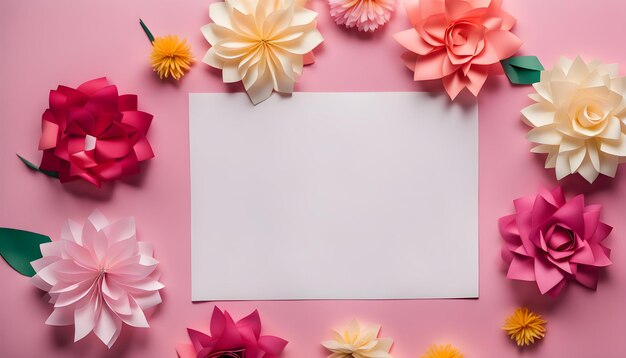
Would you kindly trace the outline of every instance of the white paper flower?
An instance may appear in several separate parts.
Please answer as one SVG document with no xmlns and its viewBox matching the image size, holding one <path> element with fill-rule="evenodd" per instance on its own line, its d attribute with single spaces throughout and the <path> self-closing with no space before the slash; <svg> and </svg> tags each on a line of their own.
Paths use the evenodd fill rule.
<svg viewBox="0 0 626 358">
<path fill-rule="evenodd" d="M 330 358 L 393 358 L 389 353 L 393 342 L 390 338 L 377 338 L 380 330 L 380 325 L 366 327 L 362 329 L 357 321 L 354 319 L 342 333 L 333 330 L 333 340 L 325 341 L 321 344 L 333 353 L 327 357 Z"/>
<path fill-rule="evenodd" d="M 268 98 L 273 90 L 284 93 L 292 93 L 296 79 L 302 72 L 303 65 L 312 62 L 312 56 L 308 54 L 324 40 L 316 27 L 317 13 L 303 7 L 303 2 L 299 0 L 225 0 L 210 5 L 209 13 L 213 22 L 202 27 L 202 32 L 212 47 L 207 52 L 204 62 L 211 66 L 222 70 L 223 82 L 228 83 L 242 81 L 245 88 L 253 103 L 256 104 Z"/>
<path fill-rule="evenodd" d="M 538 144 L 531 151 L 537 153 L 548 153 L 545 168 L 555 168 L 558 180 L 577 172 L 592 184 L 600 173 L 614 178 L 618 164 L 626 159 L 626 78 L 618 76 L 618 65 L 607 65 L 597 61 L 586 63 L 578 56 L 574 61 L 563 57 L 551 70 L 542 72 L 540 82 L 534 84 L 537 93 L 529 95 L 536 103 L 522 110 L 524 121 L 532 128 L 526 137 L 532 142 Z"/>
<path fill-rule="evenodd" d="M 158 262 L 153 257 L 150 244 L 136 241 L 134 219 L 130 218 L 120 220 L 111 224 L 99 211 L 94 211 L 83 225 L 70 220 L 63 229 L 60 240 L 40 245 L 42 258 L 31 263 L 37 273 L 32 279 L 33 284 L 49 293 L 55 308 L 45 323 L 56 326 L 75 325 L 75 341 L 80 340 L 92 331 L 110 348 L 119 336 L 123 322 L 133 327 L 149 327 L 143 311 L 162 302 L 158 291 L 164 287 L 158 280 L 155 272 Z"/>
</svg>

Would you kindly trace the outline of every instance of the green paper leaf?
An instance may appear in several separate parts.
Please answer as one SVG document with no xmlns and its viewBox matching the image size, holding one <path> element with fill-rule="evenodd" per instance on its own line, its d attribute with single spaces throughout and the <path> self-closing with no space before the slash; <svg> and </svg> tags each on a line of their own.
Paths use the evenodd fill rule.
<svg viewBox="0 0 626 358">
<path fill-rule="evenodd" d="M 30 263 L 35 260 L 40 259 L 42 256 L 39 245 L 51 241 L 49 237 L 35 233 L 21 230 L 6 228 L 0 228 L 0 254 L 11 267 L 23 275 L 31 277 L 36 274 Z"/>
<path fill-rule="evenodd" d="M 536 56 L 519 56 L 517 57 L 512 57 L 501 61 L 502 66 L 511 83 L 516 84 L 529 85 L 540 81 L 540 76 L 544 68 Z"/>
<path fill-rule="evenodd" d="M 37 166 L 31 162 L 27 160 L 18 154 L 16 154 L 21 161 L 29 168 L 32 170 L 40 172 L 50 177 L 57 178 L 58 180 L 59 176 L 57 172 L 56 172 L 44 170 L 41 169 Z"/>
<path fill-rule="evenodd" d="M 146 34 L 151 43 L 153 43 L 155 39 L 152 33 L 151 32 L 142 20 L 140 18 L 140 24 L 142 28 Z"/>
</svg>

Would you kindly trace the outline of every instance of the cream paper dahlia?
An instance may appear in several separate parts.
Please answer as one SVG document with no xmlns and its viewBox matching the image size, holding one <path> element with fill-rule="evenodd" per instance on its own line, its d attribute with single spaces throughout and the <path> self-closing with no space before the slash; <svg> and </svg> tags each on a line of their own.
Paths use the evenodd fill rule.
<svg viewBox="0 0 626 358">
<path fill-rule="evenodd" d="M 222 70 L 223 82 L 228 83 L 242 81 L 246 91 L 254 104 L 260 103 L 269 97 L 273 90 L 283 93 L 292 93 L 296 79 L 302 74 L 303 65 L 313 63 L 311 51 L 324 40 L 316 27 L 317 12 L 304 8 L 304 0 L 227 0 L 211 4 L 208 12 L 213 22 L 202 27 L 202 33 L 211 45 L 203 61 L 211 66 Z"/>
<path fill-rule="evenodd" d="M 563 57 L 551 70 L 542 71 L 540 82 L 533 85 L 537 93 L 529 95 L 536 103 L 524 108 L 522 112 L 525 123 L 532 127 L 527 136 L 530 141 L 537 144 L 531 151 L 535 153 L 547 153 L 546 168 L 555 168 L 557 179 L 561 179 L 573 173 L 578 173 L 591 183 L 601 174 L 614 177 L 618 164 L 626 159 L 626 78 L 618 76 L 618 65 L 608 65 L 595 60 L 587 64 L 578 56 L 574 61 Z"/>
</svg>

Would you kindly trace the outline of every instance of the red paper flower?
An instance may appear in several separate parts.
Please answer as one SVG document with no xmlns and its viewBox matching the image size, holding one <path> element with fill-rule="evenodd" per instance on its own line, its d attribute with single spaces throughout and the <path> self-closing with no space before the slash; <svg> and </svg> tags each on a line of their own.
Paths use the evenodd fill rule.
<svg viewBox="0 0 626 358">
<path fill-rule="evenodd" d="M 210 335 L 191 329 L 187 329 L 192 344 L 181 344 L 177 346 L 177 352 L 180 358 L 248 358 L 252 357 L 275 358 L 280 356 L 287 342 L 281 338 L 267 335 L 261 336 L 261 323 L 258 311 L 253 312 L 236 323 L 227 311 L 222 312 L 219 308 L 215 307 L 212 316 L 210 326 Z"/>
<path fill-rule="evenodd" d="M 57 89 L 50 91 L 49 107 L 42 115 L 42 134 L 39 144 L 39 149 L 44 151 L 40 169 L 58 173 L 61 182 L 67 182 L 81 178 L 99 187 L 102 181 L 111 181 L 140 172 L 139 162 L 152 158 L 154 154 L 149 143 L 145 137 L 154 116 L 137 110 L 137 95 L 118 95 L 117 86 L 109 84 L 105 77 L 84 83 L 75 89 L 59 85 Z"/>
<path fill-rule="evenodd" d="M 512 279 L 536 282 L 542 294 L 558 295 L 570 280 L 574 280 L 591 289 L 596 289 L 598 268 L 611 265 L 609 249 L 604 246 L 603 242 L 611 231 L 612 227 L 600 221 L 600 205 L 585 206 L 584 195 L 579 195 L 567 201 L 559 187 L 551 191 L 543 189 L 537 196 L 520 198 L 514 201 L 517 213 L 503 217 L 499 221 L 500 232 L 505 242 L 502 251 L 502 256 L 509 266 L 507 278 Z"/>
</svg>

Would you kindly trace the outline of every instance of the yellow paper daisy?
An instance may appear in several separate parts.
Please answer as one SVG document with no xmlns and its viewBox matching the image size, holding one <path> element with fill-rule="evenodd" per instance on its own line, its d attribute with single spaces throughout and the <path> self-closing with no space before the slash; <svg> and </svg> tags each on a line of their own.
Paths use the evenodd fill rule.
<svg viewBox="0 0 626 358">
<path fill-rule="evenodd" d="M 456 348 L 450 344 L 442 345 L 433 344 L 428 350 L 421 358 L 463 358 L 463 354 Z"/>
<path fill-rule="evenodd" d="M 501 328 L 506 331 L 509 336 L 516 342 L 518 346 L 528 346 L 543 338 L 546 331 L 545 327 L 546 321 L 539 315 L 524 307 L 525 308 L 517 308 L 512 315 L 505 320 L 505 325 Z"/>
<path fill-rule="evenodd" d="M 168 36 L 154 38 L 153 45 L 153 50 L 151 55 L 152 67 L 158 74 L 161 79 L 171 77 L 178 80 L 184 76 L 185 72 L 189 70 L 191 65 L 195 60 L 192 55 L 190 47 L 187 43 L 186 39 L 181 40 L 175 35 L 166 35 Z"/>
</svg>

